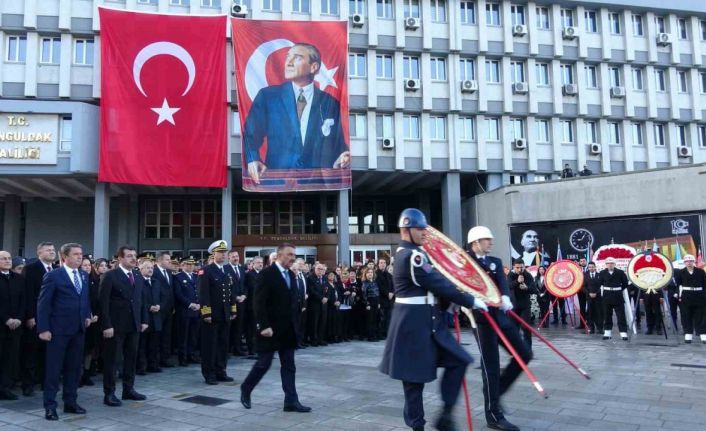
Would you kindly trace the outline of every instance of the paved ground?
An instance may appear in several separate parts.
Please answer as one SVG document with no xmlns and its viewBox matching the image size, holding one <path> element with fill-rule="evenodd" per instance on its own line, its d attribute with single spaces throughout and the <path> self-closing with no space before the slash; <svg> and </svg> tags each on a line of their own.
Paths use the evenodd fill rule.
<svg viewBox="0 0 706 431">
<path fill-rule="evenodd" d="M 13 402 L 0 402 L 0 431 L 27 429 L 40 430 L 72 430 L 76 429 L 185 431 L 210 429 L 259 431 L 284 429 L 315 431 L 348 430 L 375 431 L 406 429 L 400 414 L 403 401 L 401 384 L 379 373 L 376 369 L 384 343 L 353 342 L 300 351 L 297 355 L 297 385 L 302 403 L 314 407 L 310 414 L 283 413 L 278 366 L 274 367 L 253 394 L 253 409 L 248 411 L 239 404 L 239 384 L 253 363 L 249 360 L 235 359 L 230 360 L 229 373 L 236 378 L 236 383 L 207 386 L 203 383 L 197 366 L 170 369 L 160 374 L 138 377 L 137 389 L 148 396 L 147 402 L 126 402 L 122 408 L 109 408 L 102 405 L 102 392 L 99 386 L 79 389 L 79 401 L 89 412 L 87 416 L 65 415 L 59 410 L 61 420 L 55 424 L 44 421 L 40 395 Z M 706 429 L 706 345 L 678 345 L 672 335 L 669 341 L 657 336 L 639 336 L 629 343 L 619 341 L 603 342 L 598 337 L 581 335 L 572 330 L 550 329 L 545 332 L 555 344 L 590 373 L 593 378 L 588 382 L 535 339 L 535 359 L 530 366 L 551 396 L 547 399 L 540 398 L 523 376 L 504 400 L 510 419 L 524 430 L 586 431 L 590 430 L 611 431 L 691 430 Z M 476 430 L 484 429 L 480 375 L 474 364 L 468 371 Z M 432 422 L 440 406 L 436 384 L 428 386 L 425 395 L 428 419 Z M 216 407 L 201 406 L 183 400 L 194 395 L 222 398 L 227 402 Z M 470 334 L 466 333 L 467 348 L 476 356 L 477 350 Z M 465 422 L 462 403 L 456 410 L 460 425 Z"/>
</svg>

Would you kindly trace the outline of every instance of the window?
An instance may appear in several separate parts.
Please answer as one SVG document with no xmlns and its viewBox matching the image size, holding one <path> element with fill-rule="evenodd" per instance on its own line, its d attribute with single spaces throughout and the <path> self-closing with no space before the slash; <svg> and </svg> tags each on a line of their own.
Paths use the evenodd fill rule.
<svg viewBox="0 0 706 431">
<path fill-rule="evenodd" d="M 459 120 L 461 124 L 461 135 L 460 140 L 467 141 L 475 141 L 475 119 L 472 117 L 461 117 Z"/>
<path fill-rule="evenodd" d="M 535 174 L 534 181 L 537 182 L 544 182 L 551 181 L 551 174 Z"/>
<path fill-rule="evenodd" d="M 429 134 L 431 140 L 446 140 L 446 118 L 442 116 L 431 116 L 428 123 L 429 125 Z"/>
<path fill-rule="evenodd" d="M 680 17 L 677 21 L 678 32 L 678 36 L 680 40 L 687 40 L 688 38 L 687 23 L 686 19 Z"/>
<path fill-rule="evenodd" d="M 677 134 L 678 142 L 679 146 L 688 146 L 687 126 L 682 124 L 676 126 L 677 128 Z"/>
<path fill-rule="evenodd" d="M 571 64 L 561 64 L 560 66 L 563 84 L 574 84 L 573 68 Z"/>
<path fill-rule="evenodd" d="M 201 0 L 201 5 L 202 7 L 211 8 L 220 8 L 221 6 L 221 0 Z"/>
<path fill-rule="evenodd" d="M 365 0 L 349 0 L 349 13 L 351 16 L 355 14 L 365 15 L 366 13 L 366 4 Z"/>
<path fill-rule="evenodd" d="M 394 119 L 393 115 L 387 114 L 376 114 L 376 138 L 380 139 L 385 138 L 394 138 Z"/>
<path fill-rule="evenodd" d="M 26 62 L 26 50 L 27 40 L 26 36 L 7 36 L 6 61 L 9 62 Z"/>
<path fill-rule="evenodd" d="M 521 184 L 526 182 L 526 175 L 518 174 L 510 174 L 509 177 L 509 184 L 512 185 L 517 184 Z"/>
<path fill-rule="evenodd" d="M 633 34 L 635 36 L 643 36 L 644 34 L 643 23 L 643 19 L 642 15 L 637 14 L 633 14 L 632 16 Z"/>
<path fill-rule="evenodd" d="M 321 13 L 324 15 L 337 15 L 339 14 L 338 7 L 339 3 L 338 0 L 321 0 Z"/>
<path fill-rule="evenodd" d="M 700 87 L 701 93 L 706 93 L 706 72 L 701 72 L 700 75 Z"/>
<path fill-rule="evenodd" d="M 170 5 L 184 6 L 188 6 L 190 0 L 170 0 Z"/>
<path fill-rule="evenodd" d="M 419 0 L 403 0 L 404 4 L 404 17 L 407 18 L 411 17 L 418 18 L 420 17 L 420 13 Z"/>
<path fill-rule="evenodd" d="M 513 83 L 521 82 L 525 82 L 524 62 L 518 61 L 513 61 L 510 63 L 511 69 L 511 78 Z"/>
<path fill-rule="evenodd" d="M 550 129 L 549 120 L 539 119 L 535 121 L 536 139 L 537 143 L 550 143 Z"/>
<path fill-rule="evenodd" d="M 475 60 L 468 58 L 460 58 L 460 64 L 459 75 L 461 80 L 475 80 Z"/>
<path fill-rule="evenodd" d="M 275 234 L 274 200 L 249 200 L 243 199 L 241 200 L 236 200 L 236 234 L 246 235 L 255 234 Z"/>
<path fill-rule="evenodd" d="M 486 141 L 499 142 L 500 140 L 500 120 L 497 118 L 485 118 L 486 134 Z"/>
<path fill-rule="evenodd" d="M 616 122 L 608 122 L 609 140 L 609 144 L 619 145 L 621 144 L 620 131 L 620 123 Z"/>
<path fill-rule="evenodd" d="M 486 82 L 493 83 L 500 83 L 501 81 L 500 69 L 500 65 L 499 61 L 495 60 L 485 60 L 485 74 Z"/>
<path fill-rule="evenodd" d="M 431 0 L 431 21 L 434 22 L 444 23 L 447 21 L 446 4 L 446 0 Z"/>
<path fill-rule="evenodd" d="M 234 136 L 240 136 L 242 133 L 240 120 L 239 116 L 239 112 L 235 109 L 232 113 L 233 117 L 231 133 Z"/>
<path fill-rule="evenodd" d="M 148 199 L 144 201 L 145 208 L 144 217 L 144 237 L 147 239 L 170 239 L 183 238 L 184 234 L 184 201 L 180 200 L 162 199 Z"/>
<path fill-rule="evenodd" d="M 406 79 L 419 79 L 419 57 L 403 56 L 403 77 Z"/>
<path fill-rule="evenodd" d="M 419 116 L 413 115 L 404 115 L 403 119 L 404 139 L 420 139 L 420 127 L 419 129 L 420 120 Z"/>
<path fill-rule="evenodd" d="M 584 12 L 585 20 L 585 31 L 591 33 L 595 33 L 598 31 L 597 18 L 597 11 L 587 10 Z"/>
<path fill-rule="evenodd" d="M 656 89 L 658 91 L 666 91 L 666 83 L 665 70 L 663 69 L 655 69 L 655 73 Z"/>
<path fill-rule="evenodd" d="M 609 14 L 609 23 L 610 33 L 613 34 L 617 35 L 621 34 L 620 14 L 616 12 L 612 12 L 610 13 Z"/>
<path fill-rule="evenodd" d="M 546 86 L 550 85 L 549 64 L 547 63 L 535 63 L 536 80 L 536 84 Z"/>
<path fill-rule="evenodd" d="M 512 25 L 525 25 L 525 12 L 524 6 L 520 5 L 512 5 L 511 8 Z"/>
<path fill-rule="evenodd" d="M 203 239 L 220 237 L 221 233 L 221 199 L 194 199 L 189 202 L 189 237 Z"/>
<path fill-rule="evenodd" d="M 446 59 L 438 57 L 433 57 L 430 59 L 431 67 L 431 79 L 437 81 L 446 81 Z"/>
<path fill-rule="evenodd" d="M 546 30 L 550 30 L 550 18 L 549 9 L 546 7 L 536 7 L 536 21 L 537 19 L 536 25 L 538 29 Z"/>
<path fill-rule="evenodd" d="M 597 71 L 596 66 L 590 65 L 586 65 L 588 66 L 584 66 L 586 85 L 587 88 L 594 88 L 592 89 L 598 88 L 598 82 Z"/>
<path fill-rule="evenodd" d="M 486 2 L 486 24 L 490 26 L 501 26 L 500 10 L 500 6 L 498 3 Z"/>
<path fill-rule="evenodd" d="M 562 140 L 561 142 L 565 144 L 568 143 L 574 143 L 573 121 L 569 120 L 561 120 Z"/>
<path fill-rule="evenodd" d="M 678 91 L 682 93 L 688 93 L 687 73 L 686 71 L 677 71 Z"/>
<path fill-rule="evenodd" d="M 611 67 L 609 68 L 609 72 L 610 82 L 612 87 L 616 87 L 621 86 L 621 81 L 620 68 L 618 67 Z"/>
<path fill-rule="evenodd" d="M 394 15 L 393 0 L 377 0 L 377 17 L 385 19 L 393 19 Z"/>
<path fill-rule="evenodd" d="M 643 135 L 642 124 L 638 123 L 633 123 L 631 124 L 632 132 L 632 141 L 633 145 L 642 146 L 643 144 Z"/>
<path fill-rule="evenodd" d="M 524 124 L 524 120 L 517 118 L 511 118 L 510 121 L 510 126 L 512 131 L 512 135 L 513 139 L 525 139 Z"/>
<path fill-rule="evenodd" d="M 702 20 L 703 21 L 700 21 L 701 36 L 701 40 L 704 41 L 706 41 L 706 20 Z"/>
<path fill-rule="evenodd" d="M 573 10 L 571 9 L 561 9 L 560 16 L 561 14 L 561 21 L 563 28 L 569 27 L 573 27 L 574 25 L 574 19 Z"/>
<path fill-rule="evenodd" d="M 393 60 L 391 55 L 376 55 L 376 78 L 393 79 Z"/>
<path fill-rule="evenodd" d="M 314 216 L 311 212 L 313 207 L 303 200 L 291 200 L 285 199 L 278 201 L 277 205 L 278 209 L 277 214 L 277 220 L 278 224 L 277 229 L 277 234 L 294 234 L 313 233 L 314 227 Z"/>
<path fill-rule="evenodd" d="M 460 18 L 462 24 L 476 24 L 475 13 L 475 1 L 461 1 L 460 4 L 461 15 Z"/>
<path fill-rule="evenodd" d="M 704 125 L 700 125 L 698 126 L 699 146 L 703 148 L 706 147 L 706 126 Z"/>
<path fill-rule="evenodd" d="M 632 72 L 633 88 L 635 90 L 640 91 L 644 90 L 644 84 L 643 80 L 644 70 L 641 68 L 632 68 Z"/>
<path fill-rule="evenodd" d="M 66 116 L 61 118 L 61 125 L 60 136 L 59 151 L 64 152 L 70 152 L 72 145 L 72 116 Z"/>
<path fill-rule="evenodd" d="M 656 30 L 659 33 L 667 33 L 666 29 L 665 18 L 662 16 L 655 16 L 655 20 Z"/>
<path fill-rule="evenodd" d="M 350 138 L 365 138 L 367 134 L 366 115 L 363 113 L 350 113 L 349 116 L 349 120 Z"/>
<path fill-rule="evenodd" d="M 41 42 L 40 63 L 45 64 L 59 64 L 60 60 L 61 40 L 60 38 L 42 38 Z"/>
<path fill-rule="evenodd" d="M 281 11 L 280 0 L 261 0 L 263 1 L 262 6 L 263 4 L 262 9 L 265 11 Z"/>
<path fill-rule="evenodd" d="M 663 124 L 655 123 L 654 126 L 654 131 L 655 145 L 659 147 L 663 147 L 666 145 L 665 134 L 665 125 Z"/>
<path fill-rule="evenodd" d="M 348 58 L 349 77 L 366 77 L 366 55 L 362 53 L 349 53 Z"/>
<path fill-rule="evenodd" d="M 310 4 L 309 0 L 292 0 L 292 12 L 299 13 L 310 13 Z"/>
<path fill-rule="evenodd" d="M 584 123 L 585 127 L 586 140 L 588 144 L 598 143 L 598 134 L 597 123 L 593 121 L 587 121 Z"/>
<path fill-rule="evenodd" d="M 93 51 L 94 41 L 91 39 L 76 39 L 74 42 L 74 64 L 79 65 L 93 65 Z"/>
</svg>

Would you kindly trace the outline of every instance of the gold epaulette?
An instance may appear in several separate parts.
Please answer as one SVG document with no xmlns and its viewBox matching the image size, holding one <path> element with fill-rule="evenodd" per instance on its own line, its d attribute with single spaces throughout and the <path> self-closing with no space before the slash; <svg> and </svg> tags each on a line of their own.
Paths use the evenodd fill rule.
<svg viewBox="0 0 706 431">
<path fill-rule="evenodd" d="M 212 310 L 210 306 L 205 306 L 205 305 L 201 307 L 201 315 L 210 315 L 212 314 Z"/>
<path fill-rule="evenodd" d="M 237 311 L 237 307 L 236 305 L 232 305 L 231 308 L 231 313 L 234 313 L 234 315 Z"/>
</svg>

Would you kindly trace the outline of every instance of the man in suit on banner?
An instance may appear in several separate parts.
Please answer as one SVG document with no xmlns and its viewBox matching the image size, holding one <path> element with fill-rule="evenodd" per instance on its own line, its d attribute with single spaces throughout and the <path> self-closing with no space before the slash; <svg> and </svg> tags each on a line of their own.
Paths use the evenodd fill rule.
<svg viewBox="0 0 706 431">
<path fill-rule="evenodd" d="M 311 44 L 297 43 L 290 48 L 285 62 L 284 75 L 286 82 L 278 85 L 269 86 L 260 90 L 254 100 L 246 121 L 244 131 L 244 146 L 248 173 L 255 183 L 260 184 L 260 178 L 267 169 L 297 169 L 348 168 L 350 164 L 350 153 L 345 141 L 340 115 L 340 104 L 335 98 L 314 86 L 314 79 L 321 67 L 321 55 L 319 49 Z M 260 156 L 260 149 L 267 140 L 267 151 L 264 161 Z"/>
</svg>

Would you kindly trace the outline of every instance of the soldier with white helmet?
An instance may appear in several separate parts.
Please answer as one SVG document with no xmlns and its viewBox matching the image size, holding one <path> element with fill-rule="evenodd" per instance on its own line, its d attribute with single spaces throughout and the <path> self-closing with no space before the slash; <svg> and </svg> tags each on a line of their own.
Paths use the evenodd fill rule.
<svg viewBox="0 0 706 431">
<path fill-rule="evenodd" d="M 679 306 L 681 313 L 682 326 L 684 331 L 685 343 L 690 344 L 693 339 L 693 333 L 696 332 L 700 335 L 701 342 L 706 344 L 706 322 L 704 316 L 706 305 L 706 274 L 703 269 L 695 267 L 695 259 L 693 255 L 688 254 L 683 259 L 685 266 L 682 270 L 676 271 L 675 278 L 678 291 Z"/>
</svg>

